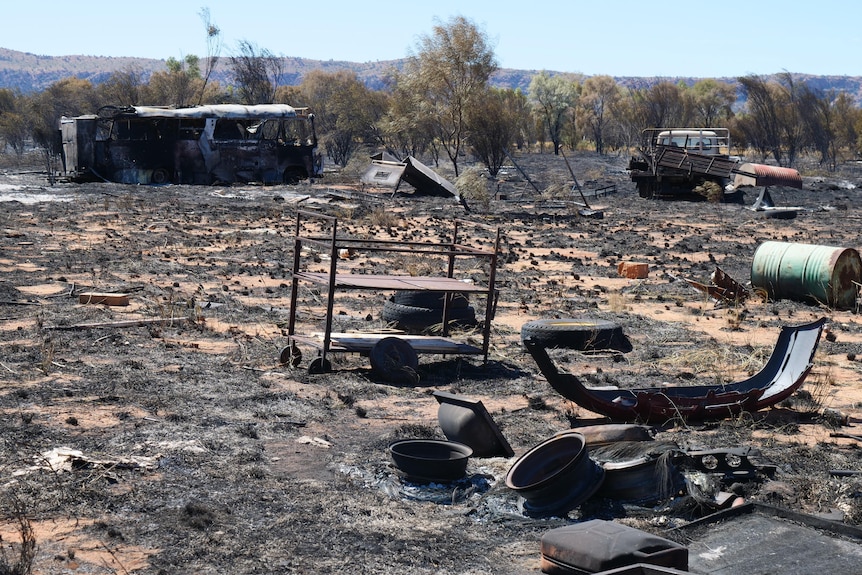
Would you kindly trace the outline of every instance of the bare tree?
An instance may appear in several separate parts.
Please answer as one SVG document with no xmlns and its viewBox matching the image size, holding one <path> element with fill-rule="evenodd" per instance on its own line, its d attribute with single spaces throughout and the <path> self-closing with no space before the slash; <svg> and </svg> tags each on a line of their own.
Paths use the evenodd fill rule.
<svg viewBox="0 0 862 575">
<path fill-rule="evenodd" d="M 198 101 L 198 105 L 203 102 L 207 86 L 220 58 L 222 45 L 220 28 L 212 22 L 209 7 L 204 7 L 200 10 L 199 15 L 204 25 L 206 32 L 206 44 L 207 48 L 203 78 L 203 83 Z"/>
<path fill-rule="evenodd" d="M 781 144 L 781 128 L 775 89 L 770 87 L 766 80 L 756 75 L 750 75 L 738 78 L 746 98 L 746 112 L 740 123 L 748 142 L 761 152 L 761 156 L 771 152 L 777 163 L 782 166 L 783 154 Z"/>
<path fill-rule="evenodd" d="M 503 90 L 490 88 L 481 99 L 477 98 L 468 110 L 467 118 L 470 134 L 470 143 L 472 151 L 487 167 L 491 176 L 496 176 L 506 158 L 507 150 L 516 137 L 522 121 L 519 116 L 522 112 L 525 96 L 519 91 L 508 89 Z"/>
<path fill-rule="evenodd" d="M 241 102 L 247 104 L 271 103 L 275 101 L 276 90 L 281 83 L 284 72 L 284 66 L 283 59 L 275 56 L 267 49 L 260 49 L 254 44 L 247 40 L 240 40 L 237 55 L 230 57 L 231 66 L 234 82 L 239 93 Z"/>
<path fill-rule="evenodd" d="M 145 87 L 144 74 L 140 67 L 128 66 L 121 70 L 113 73 L 105 82 L 101 84 L 98 88 L 102 95 L 104 101 L 121 106 L 133 106 L 141 104 Z"/>
<path fill-rule="evenodd" d="M 583 90 L 579 103 L 579 109 L 582 120 L 582 124 L 588 128 L 595 144 L 596 152 L 600 154 L 605 154 L 605 140 L 610 130 L 613 112 L 620 98 L 619 87 L 611 76 L 593 76 L 584 81 Z"/>
</svg>

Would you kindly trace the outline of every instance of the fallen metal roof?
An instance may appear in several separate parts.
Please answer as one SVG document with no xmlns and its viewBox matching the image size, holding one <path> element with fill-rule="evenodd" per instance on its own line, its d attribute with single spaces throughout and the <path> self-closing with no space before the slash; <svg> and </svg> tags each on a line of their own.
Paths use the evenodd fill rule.
<svg viewBox="0 0 862 575">
<path fill-rule="evenodd" d="M 391 187 L 398 189 L 402 181 L 407 183 L 414 187 L 418 193 L 427 195 L 460 197 L 454 185 L 412 156 L 408 156 L 405 162 L 392 161 L 384 158 L 392 156 L 378 155 L 372 159 L 372 163 L 360 179 L 361 183 Z"/>
</svg>

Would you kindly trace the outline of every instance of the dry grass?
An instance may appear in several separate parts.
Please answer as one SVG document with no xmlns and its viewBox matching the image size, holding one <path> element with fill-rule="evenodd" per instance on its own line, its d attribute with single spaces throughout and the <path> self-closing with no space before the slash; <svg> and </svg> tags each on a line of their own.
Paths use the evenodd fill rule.
<svg viewBox="0 0 862 575">
<path fill-rule="evenodd" d="M 688 372 L 701 376 L 713 376 L 718 384 L 727 384 L 736 380 L 738 374 L 745 374 L 749 376 L 760 370 L 766 363 L 772 352 L 770 347 L 755 347 L 741 351 L 733 346 L 725 345 L 711 345 L 680 351 L 661 359 L 657 363 L 659 367 L 665 370 L 675 370 L 681 372 Z M 698 384 L 704 384 L 701 378 Z"/>
</svg>

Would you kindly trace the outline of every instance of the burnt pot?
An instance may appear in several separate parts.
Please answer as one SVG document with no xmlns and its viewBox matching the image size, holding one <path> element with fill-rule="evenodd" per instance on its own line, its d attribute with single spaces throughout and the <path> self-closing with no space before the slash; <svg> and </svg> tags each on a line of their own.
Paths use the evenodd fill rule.
<svg viewBox="0 0 862 575">
<path fill-rule="evenodd" d="M 431 439 L 407 439 L 394 442 L 389 445 L 389 451 L 394 464 L 409 480 L 442 482 L 453 481 L 464 477 L 468 461 L 473 452 L 469 446 L 457 442 Z"/>
<path fill-rule="evenodd" d="M 604 477 L 604 469 L 589 457 L 583 434 L 568 433 L 549 438 L 532 448 L 514 462 L 506 477 L 506 485 L 524 498 L 524 510 L 528 515 L 539 516 L 563 514 L 577 507 L 595 493 L 601 485 Z"/>
</svg>

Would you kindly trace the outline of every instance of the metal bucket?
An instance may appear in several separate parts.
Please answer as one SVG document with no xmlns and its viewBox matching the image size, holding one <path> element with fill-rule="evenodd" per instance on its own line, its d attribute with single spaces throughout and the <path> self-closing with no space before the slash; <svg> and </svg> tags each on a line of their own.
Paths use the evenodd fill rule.
<svg viewBox="0 0 862 575">
<path fill-rule="evenodd" d="M 823 303 L 837 309 L 852 309 L 856 304 L 858 285 L 862 279 L 862 260 L 857 250 L 849 248 L 768 241 L 761 244 L 754 253 L 751 270 L 752 287 L 764 289 L 772 299 L 790 299 L 815 303 Z"/>
</svg>

